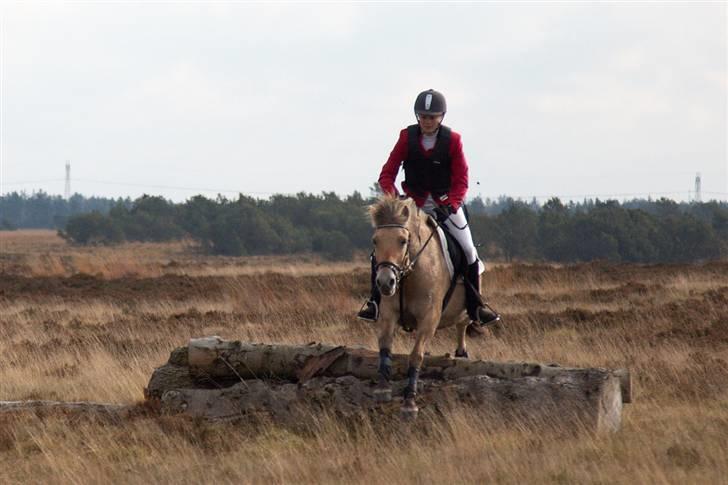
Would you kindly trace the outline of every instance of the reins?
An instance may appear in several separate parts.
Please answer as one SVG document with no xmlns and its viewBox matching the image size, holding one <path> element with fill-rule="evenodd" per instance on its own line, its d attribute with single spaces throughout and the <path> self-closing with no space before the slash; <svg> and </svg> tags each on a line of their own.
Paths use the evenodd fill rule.
<svg viewBox="0 0 728 485">
<path fill-rule="evenodd" d="M 410 252 L 411 234 L 409 230 L 405 225 L 399 224 L 385 224 L 374 227 L 377 230 L 384 228 L 397 228 L 406 230 L 408 232 L 407 249 L 401 267 L 395 263 L 387 261 L 377 263 L 375 269 L 377 270 L 381 267 L 387 267 L 393 270 L 397 277 L 397 283 L 413 271 L 418 259 L 429 243 L 436 232 L 436 228 L 433 228 L 429 236 L 417 252 L 414 257 L 410 257 Z"/>
<path fill-rule="evenodd" d="M 409 331 L 404 324 L 403 312 L 404 310 L 404 286 L 401 284 L 405 277 L 413 271 L 418 259 L 425 249 L 435 234 L 439 224 L 431 230 L 431 233 L 424 243 L 413 257 L 410 257 L 411 232 L 404 224 L 384 224 L 375 227 L 376 231 L 383 228 L 395 228 L 407 230 L 408 235 L 407 242 L 407 246 L 401 267 L 395 263 L 388 261 L 378 262 L 374 269 L 377 271 L 383 267 L 389 268 L 395 273 L 395 277 L 399 292 L 399 325 Z M 418 236 L 421 240 L 419 233 L 419 223 L 418 226 Z"/>
<path fill-rule="evenodd" d="M 414 269 L 414 265 L 416 264 L 417 260 L 424 250 L 436 232 L 436 228 L 432 228 L 430 235 L 420 249 L 416 254 L 411 260 L 407 268 L 405 268 L 405 275 L 409 273 Z"/>
</svg>

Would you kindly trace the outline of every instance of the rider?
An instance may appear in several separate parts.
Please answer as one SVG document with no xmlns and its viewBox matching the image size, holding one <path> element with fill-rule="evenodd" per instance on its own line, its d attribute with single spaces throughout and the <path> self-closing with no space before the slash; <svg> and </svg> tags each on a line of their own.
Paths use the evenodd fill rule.
<svg viewBox="0 0 728 485">
<path fill-rule="evenodd" d="M 440 92 L 430 89 L 419 94 L 415 100 L 414 111 L 418 123 L 401 130 L 399 137 L 387 161 L 382 168 L 378 182 L 383 192 L 399 195 L 394 183 L 401 164 L 404 168 L 405 180 L 401 183 L 404 193 L 414 199 L 418 206 L 435 217 L 458 242 L 464 251 L 468 266 L 465 277 L 470 284 L 466 284 L 466 306 L 470 319 L 484 326 L 498 321 L 500 316 L 483 303 L 480 294 L 480 275 L 484 270 L 484 265 L 480 262 L 462 206 L 468 187 L 468 166 L 463 153 L 460 135 L 441 123 L 446 112 L 446 100 Z M 361 319 L 375 322 L 378 318 L 381 296 L 375 284 L 375 261 L 372 255 L 372 295 L 357 315 Z"/>
</svg>

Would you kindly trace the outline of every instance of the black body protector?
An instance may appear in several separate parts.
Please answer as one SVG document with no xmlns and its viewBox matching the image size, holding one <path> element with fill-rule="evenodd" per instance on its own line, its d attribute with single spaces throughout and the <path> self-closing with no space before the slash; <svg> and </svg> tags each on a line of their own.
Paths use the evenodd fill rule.
<svg viewBox="0 0 728 485">
<path fill-rule="evenodd" d="M 435 200 L 449 193 L 451 184 L 451 158 L 449 153 L 451 137 L 451 128 L 441 125 L 438 132 L 435 146 L 427 156 L 420 145 L 421 130 L 418 124 L 408 126 L 408 146 L 407 157 L 403 164 L 405 176 L 404 184 L 408 190 L 419 196 L 424 196 L 429 192 Z"/>
</svg>

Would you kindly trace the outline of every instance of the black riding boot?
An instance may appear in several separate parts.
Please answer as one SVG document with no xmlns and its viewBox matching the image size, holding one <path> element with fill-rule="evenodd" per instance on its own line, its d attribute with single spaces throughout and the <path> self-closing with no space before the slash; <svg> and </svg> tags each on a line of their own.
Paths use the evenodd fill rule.
<svg viewBox="0 0 728 485">
<path fill-rule="evenodd" d="M 370 257 L 371 265 L 371 296 L 364 304 L 358 313 L 357 318 L 367 321 L 376 322 L 379 317 L 379 306 L 381 299 L 381 295 L 376 284 L 376 260 L 373 252 Z"/>
<path fill-rule="evenodd" d="M 466 280 L 466 306 L 468 314 L 471 320 L 483 326 L 494 324 L 500 320 L 500 315 L 494 311 L 483 302 L 480 292 L 479 261 L 476 260 L 473 264 L 469 265 L 467 269 Z"/>
</svg>

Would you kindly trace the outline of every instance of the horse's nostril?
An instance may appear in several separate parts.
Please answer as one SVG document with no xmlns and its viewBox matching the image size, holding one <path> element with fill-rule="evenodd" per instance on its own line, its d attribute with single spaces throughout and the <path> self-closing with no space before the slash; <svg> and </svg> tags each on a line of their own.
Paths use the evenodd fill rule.
<svg viewBox="0 0 728 485">
<path fill-rule="evenodd" d="M 390 278 L 389 282 L 389 286 L 392 287 L 394 286 L 395 282 L 394 278 Z"/>
</svg>

